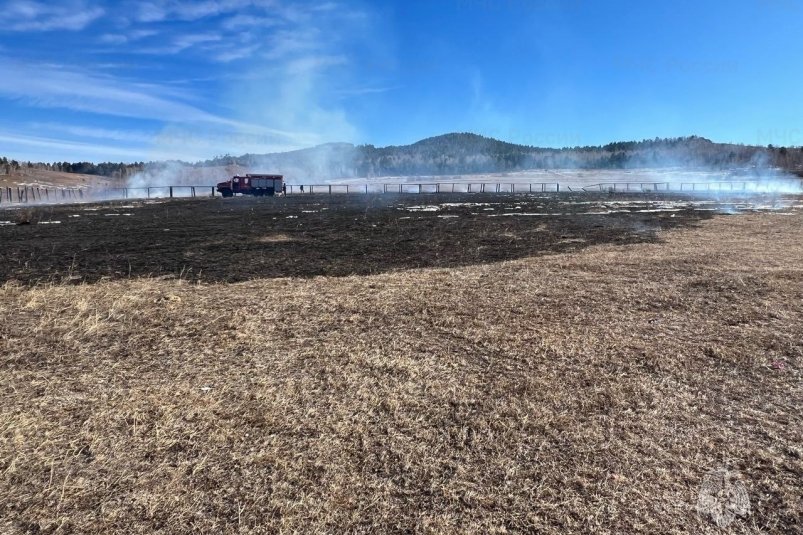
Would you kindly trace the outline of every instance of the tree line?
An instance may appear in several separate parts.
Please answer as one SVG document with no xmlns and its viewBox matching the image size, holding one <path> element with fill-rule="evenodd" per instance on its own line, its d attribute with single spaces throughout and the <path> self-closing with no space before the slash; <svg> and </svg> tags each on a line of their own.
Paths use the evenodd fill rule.
<svg viewBox="0 0 803 535">
<path fill-rule="evenodd" d="M 738 167 L 780 167 L 803 174 L 803 148 L 782 148 L 719 143 L 697 136 L 617 142 L 599 146 L 579 146 L 559 149 L 535 147 L 510 143 L 469 133 L 456 133 L 426 139 L 410 145 L 382 147 L 370 145 L 330 144 L 308 149 L 277 154 L 232 156 L 226 155 L 200 164 L 211 166 L 237 165 L 246 168 L 286 172 L 291 169 L 298 175 L 323 178 L 344 177 L 373 177 L 405 175 L 440 175 L 503 172 L 530 169 L 613 169 L 667 167 L 726 169 Z"/>
<path fill-rule="evenodd" d="M 7 174 L 27 168 L 92 175 L 123 179 L 144 171 L 157 171 L 168 166 L 204 168 L 237 166 L 261 171 L 289 172 L 319 178 L 412 175 L 438 175 L 500 172 L 530 169 L 613 169 L 663 167 L 722 169 L 738 167 L 780 167 L 803 175 L 803 148 L 796 148 L 715 143 L 708 139 L 696 136 L 617 142 L 599 146 L 581 146 L 557 149 L 514 144 L 470 133 L 453 133 L 426 139 L 410 145 L 381 147 L 335 143 L 286 153 L 264 154 L 227 155 L 192 164 L 184 162 L 150 162 L 118 163 L 64 162 L 44 163 L 22 162 L 0 157 L 0 172 Z"/>
<path fill-rule="evenodd" d="M 83 174 L 114 178 L 124 178 L 141 171 L 149 165 L 143 162 L 127 163 L 118 163 L 106 162 L 102 163 L 82 162 L 57 162 L 49 163 L 41 162 L 19 161 L 5 157 L 0 157 L 0 172 L 7 175 L 27 169 L 52 171 L 76 174 Z"/>
</svg>

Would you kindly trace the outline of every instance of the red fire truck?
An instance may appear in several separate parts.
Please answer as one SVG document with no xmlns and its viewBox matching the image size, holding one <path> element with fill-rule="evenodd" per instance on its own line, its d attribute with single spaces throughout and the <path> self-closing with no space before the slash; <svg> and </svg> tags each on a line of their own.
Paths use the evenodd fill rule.
<svg viewBox="0 0 803 535">
<path fill-rule="evenodd" d="M 237 194 L 260 196 L 272 196 L 282 191 L 283 185 L 283 175 L 247 174 L 244 176 L 235 176 L 228 180 L 217 184 L 217 190 L 224 197 L 231 197 Z"/>
</svg>

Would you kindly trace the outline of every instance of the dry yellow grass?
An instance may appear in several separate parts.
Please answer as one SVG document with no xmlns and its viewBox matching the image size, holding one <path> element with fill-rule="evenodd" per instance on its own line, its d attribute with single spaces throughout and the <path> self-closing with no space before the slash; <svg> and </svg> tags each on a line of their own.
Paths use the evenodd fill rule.
<svg viewBox="0 0 803 535">
<path fill-rule="evenodd" d="M 8 175 L 0 175 L 0 187 L 11 187 L 12 189 L 21 184 L 37 184 L 50 187 L 112 187 L 121 185 L 121 181 L 102 176 L 67 173 L 35 169 L 22 168 L 13 172 Z"/>
<path fill-rule="evenodd" d="M 600 245 L 572 253 L 451 269 L 410 270 L 363 277 L 261 280 L 235 284 L 198 285 L 167 279 L 108 281 L 90 285 L 25 287 L 8 283 L 0 289 L 0 533 L 246 533 L 291 532 L 568 533 L 719 533 L 718 527 L 695 512 L 699 486 L 708 470 L 723 467 L 741 473 L 753 510 L 728 528 L 734 533 L 801 532 L 803 312 L 803 216 L 795 216 L 751 215 L 714 218 L 695 228 L 663 233 L 664 244 Z"/>
</svg>

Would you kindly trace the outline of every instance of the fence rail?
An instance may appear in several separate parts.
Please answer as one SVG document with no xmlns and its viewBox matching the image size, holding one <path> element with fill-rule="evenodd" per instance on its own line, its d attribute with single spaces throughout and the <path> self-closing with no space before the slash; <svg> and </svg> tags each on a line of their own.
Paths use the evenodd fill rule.
<svg viewBox="0 0 803 535">
<path fill-rule="evenodd" d="M 608 182 L 573 188 L 559 183 L 504 183 L 482 182 L 333 184 L 313 184 L 305 185 L 287 184 L 285 194 L 290 195 L 335 194 L 427 194 L 450 193 L 557 193 L 565 191 L 573 192 L 694 193 L 719 192 L 748 193 L 803 192 L 803 180 L 778 180 L 774 181 L 669 182 Z M 14 204 L 53 203 L 130 199 L 214 197 L 218 195 L 215 185 L 182 185 L 104 188 L 81 187 L 65 188 L 24 185 L 11 187 L 0 187 L 0 205 Z"/>
<path fill-rule="evenodd" d="M 8 187 L 0 189 L 0 204 L 15 203 L 19 204 L 76 201 L 139 199 L 162 198 L 177 198 L 214 197 L 218 195 L 215 185 L 173 185 L 167 186 L 104 188 L 60 188 L 37 186 L 28 186 Z M 286 185 L 286 195 L 331 194 L 413 194 L 436 193 L 490 193 L 561 192 L 560 184 L 554 183 L 466 183 L 414 183 L 334 184 Z"/>
<path fill-rule="evenodd" d="M 353 193 L 372 194 L 407 194 L 452 193 L 524 193 L 547 192 L 560 192 L 561 185 L 557 183 L 510 183 L 476 182 L 434 183 L 384 183 L 362 184 L 333 184 L 287 185 L 287 195 L 323 193 L 328 194 L 348 194 Z"/>
<path fill-rule="evenodd" d="M 681 192 L 686 193 L 701 192 L 770 192 L 803 191 L 803 180 L 791 179 L 783 180 L 753 181 L 725 181 L 703 182 L 608 182 L 581 187 L 582 191 L 587 192 L 601 191 L 606 192 Z"/>
<path fill-rule="evenodd" d="M 87 191 L 87 188 L 60 188 L 37 186 L 16 186 L 12 187 L 0 187 L 0 204 L 17 203 L 21 204 L 39 202 L 53 202 L 75 200 L 79 201 L 84 199 Z"/>
</svg>

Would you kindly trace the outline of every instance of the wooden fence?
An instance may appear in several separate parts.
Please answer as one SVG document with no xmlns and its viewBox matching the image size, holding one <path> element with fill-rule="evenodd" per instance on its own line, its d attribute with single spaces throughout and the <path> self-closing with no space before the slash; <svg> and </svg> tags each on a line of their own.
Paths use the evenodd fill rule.
<svg viewBox="0 0 803 535">
<path fill-rule="evenodd" d="M 138 199 L 214 197 L 219 195 L 214 186 L 208 185 L 165 186 L 110 188 L 59 188 L 35 186 L 21 186 L 13 188 L 4 188 L 0 196 L 0 203 L 36 203 Z M 383 183 L 369 184 L 330 184 L 286 185 L 286 195 L 339 194 L 414 194 L 437 193 L 491 193 L 560 192 L 560 185 L 556 183 L 478 183 L 409 183 L 387 184 Z"/>
<path fill-rule="evenodd" d="M 803 192 L 803 180 L 793 179 L 781 179 L 777 180 L 694 182 L 609 182 L 585 186 L 579 189 L 585 192 L 664 192 L 685 193 L 724 192 L 742 193 Z"/>
<path fill-rule="evenodd" d="M 608 182 L 575 188 L 557 183 L 503 183 L 481 182 L 335 184 L 286 185 L 286 195 L 343 194 L 427 194 L 454 193 L 551 193 L 570 192 L 695 193 L 721 192 L 744 193 L 803 192 L 803 180 L 779 180 L 775 181 L 668 182 Z M 26 185 L 0 188 L 0 204 L 13 204 L 54 203 L 133 199 L 214 197 L 219 195 L 213 185 L 183 185 L 111 188 L 62 188 Z"/>
<path fill-rule="evenodd" d="M 16 186 L 14 187 L 0 187 L 0 204 L 20 203 L 51 202 L 80 201 L 85 199 L 88 191 L 86 188 L 61 188 L 38 186 Z"/>
<path fill-rule="evenodd" d="M 458 183 L 384 183 L 362 184 L 333 184 L 287 185 L 287 195 L 308 194 L 422 194 L 445 193 L 513 193 L 561 192 L 561 186 L 557 183 L 497 183 L 475 182 L 462 182 Z"/>
</svg>

